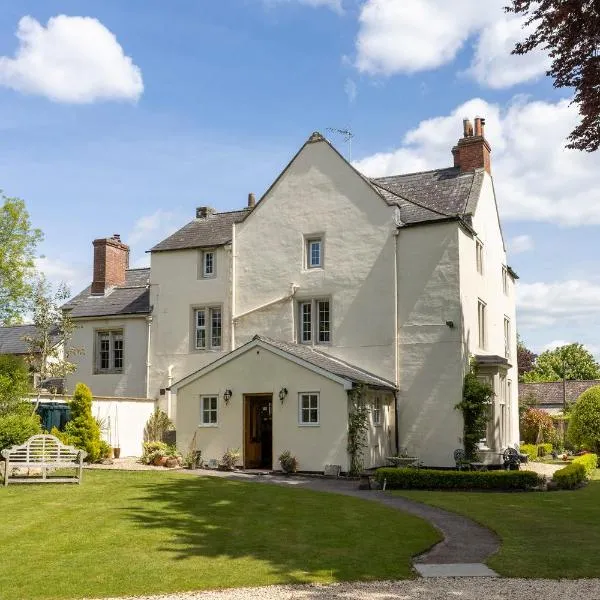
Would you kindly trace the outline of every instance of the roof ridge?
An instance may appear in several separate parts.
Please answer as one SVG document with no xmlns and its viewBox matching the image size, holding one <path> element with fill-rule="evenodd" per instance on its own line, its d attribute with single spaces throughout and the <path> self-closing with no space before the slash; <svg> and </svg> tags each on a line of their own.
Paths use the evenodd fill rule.
<svg viewBox="0 0 600 600">
<path fill-rule="evenodd" d="M 442 171 L 450 170 L 459 169 L 459 167 L 442 167 L 420 171 L 405 173 L 401 173 L 393 175 L 387 175 L 383 177 L 379 177 L 369 178 L 372 180 L 389 178 L 394 177 L 402 177 L 414 175 L 418 175 L 435 172 Z"/>
</svg>

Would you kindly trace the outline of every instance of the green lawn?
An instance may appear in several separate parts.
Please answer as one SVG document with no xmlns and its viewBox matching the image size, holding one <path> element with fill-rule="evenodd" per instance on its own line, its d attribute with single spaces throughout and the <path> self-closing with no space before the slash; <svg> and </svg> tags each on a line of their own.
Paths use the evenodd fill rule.
<svg viewBox="0 0 600 600">
<path fill-rule="evenodd" d="M 0 508 L 4 519 L 0 531 L 0 596 L 3 600 L 95 597 L 144 594 L 212 588 L 291 583 L 411 578 L 410 558 L 439 541 L 439 534 L 423 520 L 371 502 L 330 494 L 320 494 L 306 490 L 191 476 L 169 472 L 135 472 L 85 471 L 83 485 L 37 485 L 0 487 Z"/>
<path fill-rule="evenodd" d="M 400 491 L 396 493 L 405 497 L 466 515 L 497 532 L 502 540 L 501 551 L 487 562 L 489 566 L 504 576 L 534 578 L 583 578 L 599 576 L 598 565 L 600 561 L 600 469 L 594 479 L 585 488 L 574 491 L 511 493 Z"/>
</svg>

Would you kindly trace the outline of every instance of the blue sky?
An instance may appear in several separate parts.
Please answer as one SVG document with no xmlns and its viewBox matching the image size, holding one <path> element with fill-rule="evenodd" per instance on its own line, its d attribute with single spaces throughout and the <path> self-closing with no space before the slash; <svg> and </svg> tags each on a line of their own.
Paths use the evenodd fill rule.
<svg viewBox="0 0 600 600">
<path fill-rule="evenodd" d="M 132 264 L 147 265 L 145 250 L 193 217 L 195 206 L 210 205 L 223 210 L 244 206 L 249 191 L 261 195 L 312 131 L 321 130 L 347 155 L 349 147 L 327 127 L 353 130 L 352 160 L 368 175 L 382 175 L 451 165 L 450 147 L 460 137 L 463 116 L 485 115 L 492 149 L 492 165 L 511 264 L 520 275 L 518 328 L 525 341 L 537 351 L 561 341 L 581 341 L 600 354 L 600 279 L 597 268 L 600 183 L 597 177 L 600 156 L 567 152 L 562 143 L 578 118 L 566 91 L 556 91 L 543 73 L 548 60 L 542 54 L 526 58 L 509 56 L 508 49 L 521 34 L 521 23 L 502 13 L 503 0 L 459 0 L 449 3 L 438 0 L 236 0 L 166 3 L 160 0 L 45 1 L 21 0 L 0 8 L 0 186 L 7 194 L 25 198 L 34 223 L 46 232 L 39 265 L 53 281 L 67 280 L 75 293 L 90 281 L 93 238 L 119 233 L 132 247 Z"/>
</svg>

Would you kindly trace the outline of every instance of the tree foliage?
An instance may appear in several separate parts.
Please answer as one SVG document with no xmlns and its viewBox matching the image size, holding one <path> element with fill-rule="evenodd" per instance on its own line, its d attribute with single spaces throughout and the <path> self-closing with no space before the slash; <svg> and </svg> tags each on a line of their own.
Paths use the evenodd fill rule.
<svg viewBox="0 0 600 600">
<path fill-rule="evenodd" d="M 582 393 L 577 400 L 571 412 L 567 435 L 570 441 L 577 446 L 582 446 L 589 450 L 598 453 L 600 452 L 600 386 L 594 386 Z"/>
<path fill-rule="evenodd" d="M 520 421 L 520 429 L 521 439 L 527 444 L 538 444 L 546 442 L 555 442 L 554 423 L 551 416 L 546 412 L 538 408 L 530 407 L 522 415 Z"/>
<path fill-rule="evenodd" d="M 554 88 L 574 88 L 573 101 L 578 107 L 581 118 L 579 125 L 569 134 L 567 147 L 590 152 L 597 150 L 600 146 L 600 39 L 600 3 L 596 0 L 512 0 L 504 10 L 525 16 L 525 24 L 536 29 L 522 42 L 517 43 L 512 53 L 522 55 L 539 48 L 547 51 L 552 61 L 547 75 L 554 79 Z"/>
<path fill-rule="evenodd" d="M 527 348 L 518 335 L 517 338 L 517 354 L 518 374 L 521 379 L 525 373 L 530 372 L 534 368 L 537 355 Z"/>
<path fill-rule="evenodd" d="M 476 460 L 479 443 L 485 436 L 489 417 L 489 406 L 494 394 L 493 388 L 488 384 L 478 379 L 476 365 L 472 363 L 470 370 L 465 376 L 463 386 L 463 399 L 454 407 L 463 413 L 463 442 L 466 460 Z"/>
<path fill-rule="evenodd" d="M 27 310 L 32 288 L 31 280 L 34 270 L 35 249 L 42 238 L 41 231 L 32 227 L 24 201 L 17 198 L 10 198 L 0 193 L 0 199 L 3 203 L 0 207 L 0 326 L 20 322 L 23 313 Z"/>
<path fill-rule="evenodd" d="M 24 399 L 31 389 L 31 379 L 28 367 L 24 360 L 18 357 L 10 355 L 0 355 L 0 416 L 12 412 L 16 407 L 22 403 Z"/>
<path fill-rule="evenodd" d="M 585 380 L 600 379 L 600 366 L 589 351 L 580 343 L 573 343 L 540 353 L 536 360 L 535 366 L 531 371 L 524 373 L 522 380 L 527 383 L 534 382 L 559 381 L 564 378 L 568 380 Z"/>
<path fill-rule="evenodd" d="M 350 466 L 349 471 L 351 475 L 355 476 L 360 474 L 364 466 L 364 450 L 367 446 L 367 442 L 370 412 L 366 399 L 366 391 L 364 386 L 360 385 L 349 393 L 350 407 L 348 426 L 348 432 L 347 449 L 350 459 Z"/>
</svg>

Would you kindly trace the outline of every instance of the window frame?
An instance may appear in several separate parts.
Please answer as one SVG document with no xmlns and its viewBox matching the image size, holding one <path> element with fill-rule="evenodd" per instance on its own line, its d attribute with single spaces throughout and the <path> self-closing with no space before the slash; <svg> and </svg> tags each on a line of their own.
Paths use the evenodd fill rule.
<svg viewBox="0 0 600 600">
<path fill-rule="evenodd" d="M 482 241 L 478 238 L 475 239 L 476 251 L 476 269 L 479 274 L 483 276 L 485 271 L 484 266 L 484 245 Z"/>
<path fill-rule="evenodd" d="M 198 352 L 221 351 L 223 348 L 223 310 L 222 305 L 213 304 L 202 306 L 191 306 L 192 315 L 191 320 L 190 344 L 192 352 Z M 219 313 L 219 345 L 213 344 L 214 332 L 214 317 L 217 310 Z M 198 346 L 198 330 L 204 330 L 204 346 Z M 198 327 L 198 312 L 204 312 L 204 326 Z"/>
<path fill-rule="evenodd" d="M 93 374 L 120 374 L 124 372 L 125 364 L 124 328 L 105 329 L 94 329 L 94 361 Z M 108 361 L 109 365 L 106 369 L 101 367 L 101 336 L 108 336 Z M 121 343 L 120 354 L 121 367 L 116 367 L 116 350 L 115 345 L 116 341 Z"/>
<path fill-rule="evenodd" d="M 383 404 L 382 400 L 380 396 L 377 396 L 373 399 L 371 412 L 372 420 L 372 425 L 375 427 L 381 427 L 383 424 Z"/>
<path fill-rule="evenodd" d="M 510 318 L 506 315 L 504 315 L 504 322 L 503 326 L 504 332 L 505 357 L 506 358 L 511 358 L 511 345 L 512 339 L 511 323 Z"/>
<path fill-rule="evenodd" d="M 200 262 L 198 272 L 198 279 L 212 279 L 216 278 L 217 274 L 217 248 L 202 249 L 199 254 Z M 209 274 L 206 269 L 207 257 L 212 256 L 212 261 L 211 266 L 212 270 Z"/>
<path fill-rule="evenodd" d="M 316 391 L 305 391 L 298 393 L 298 426 L 303 427 L 316 427 L 320 426 L 320 392 Z M 317 420 L 316 422 L 312 421 L 303 421 L 303 413 L 304 409 L 310 412 L 316 410 Z M 302 402 L 304 397 L 309 397 L 309 407 L 304 408 Z M 310 404 L 310 398 L 316 398 L 316 407 L 313 408 Z"/>
<path fill-rule="evenodd" d="M 482 299 L 478 298 L 477 312 L 478 332 L 478 347 L 482 350 L 486 350 L 488 338 L 487 333 L 487 318 L 486 311 L 487 305 Z"/>
<path fill-rule="evenodd" d="M 304 238 L 303 265 L 306 270 L 310 271 L 322 269 L 324 268 L 324 255 L 325 239 L 323 233 L 315 233 L 313 234 L 305 235 Z M 319 264 L 312 264 L 312 244 L 319 243 Z"/>
<path fill-rule="evenodd" d="M 204 394 L 200 396 L 200 418 L 199 427 L 219 427 L 219 394 Z M 215 413 L 215 421 L 204 422 L 204 418 L 206 411 L 210 414 Z M 213 409 L 211 405 L 206 410 L 205 405 L 205 400 L 215 400 L 215 405 Z"/>
<path fill-rule="evenodd" d="M 299 343 L 306 345 L 319 345 L 326 346 L 331 344 L 332 336 L 332 303 L 330 297 L 317 297 L 309 299 L 301 299 L 297 301 L 297 310 L 298 320 L 296 336 Z M 321 324 L 325 321 L 321 319 L 321 304 L 327 303 L 327 340 L 321 340 L 321 334 L 326 332 L 321 332 Z M 305 317 L 308 313 L 310 317 L 310 327 L 307 331 L 305 327 Z M 310 339 L 305 339 L 308 332 Z M 305 307 L 309 309 L 305 314 Z"/>
<path fill-rule="evenodd" d="M 503 292 L 505 296 L 509 296 L 509 278 L 508 269 L 506 265 L 502 265 L 502 282 Z"/>
</svg>

